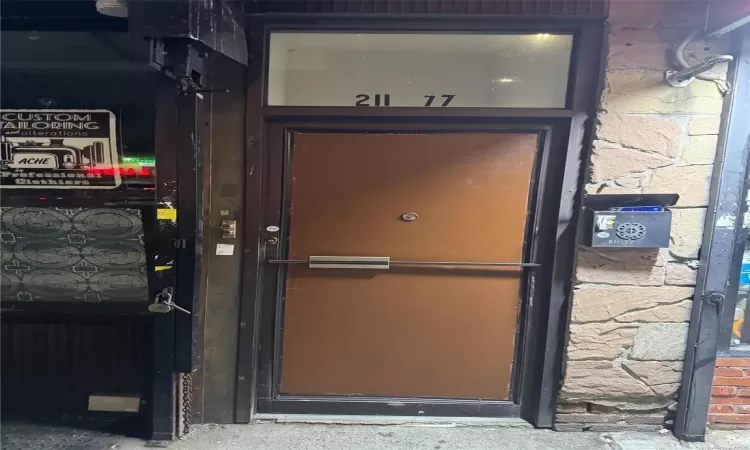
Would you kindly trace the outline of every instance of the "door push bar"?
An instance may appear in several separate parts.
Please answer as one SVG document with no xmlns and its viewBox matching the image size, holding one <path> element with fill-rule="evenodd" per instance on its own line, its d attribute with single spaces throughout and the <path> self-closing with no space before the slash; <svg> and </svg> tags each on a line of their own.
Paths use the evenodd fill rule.
<svg viewBox="0 0 750 450">
<path fill-rule="evenodd" d="M 306 260 L 302 259 L 286 260 L 269 260 L 268 263 L 273 264 L 308 264 L 308 268 L 327 269 L 376 269 L 385 270 L 390 269 L 390 265 L 409 265 L 452 266 L 515 267 L 528 267 L 533 268 L 542 266 L 537 263 L 513 263 L 491 262 L 468 262 L 446 261 L 393 261 L 388 257 L 361 257 L 327 256 L 311 256 Z"/>
</svg>

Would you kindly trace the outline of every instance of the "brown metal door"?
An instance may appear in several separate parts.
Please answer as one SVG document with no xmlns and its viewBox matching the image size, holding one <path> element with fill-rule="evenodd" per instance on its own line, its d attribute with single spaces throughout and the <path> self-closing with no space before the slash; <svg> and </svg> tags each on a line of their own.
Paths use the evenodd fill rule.
<svg viewBox="0 0 750 450">
<path fill-rule="evenodd" d="M 531 180 L 538 143 L 537 133 L 480 133 L 389 134 L 353 133 L 294 133 L 290 168 L 288 259 L 306 259 L 312 255 L 335 256 L 385 256 L 404 261 L 522 262 Z M 508 400 L 522 278 L 522 268 L 475 267 L 393 266 L 388 270 L 310 269 L 305 265 L 290 265 L 287 271 L 283 317 L 280 394 L 454 398 Z M 412 212 L 419 218 L 406 222 L 401 216 Z"/>
</svg>

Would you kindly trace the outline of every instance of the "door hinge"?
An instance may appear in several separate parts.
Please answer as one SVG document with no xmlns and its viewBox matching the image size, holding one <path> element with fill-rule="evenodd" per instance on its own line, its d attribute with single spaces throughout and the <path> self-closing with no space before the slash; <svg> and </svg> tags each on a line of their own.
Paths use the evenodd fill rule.
<svg viewBox="0 0 750 450">
<path fill-rule="evenodd" d="M 717 306 L 721 306 L 725 299 L 725 294 L 718 292 L 707 292 L 703 294 L 702 299 L 704 303 L 711 304 Z"/>
</svg>

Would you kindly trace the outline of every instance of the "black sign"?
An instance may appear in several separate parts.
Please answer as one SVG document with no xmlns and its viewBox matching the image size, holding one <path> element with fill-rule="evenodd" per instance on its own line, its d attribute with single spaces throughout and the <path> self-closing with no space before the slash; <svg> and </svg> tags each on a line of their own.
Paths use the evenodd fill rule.
<svg viewBox="0 0 750 450">
<path fill-rule="evenodd" d="M 110 189 L 118 187 L 121 183 L 116 142 L 116 125 L 114 113 L 104 110 L 0 110 L 0 188 L 93 189 Z"/>
</svg>

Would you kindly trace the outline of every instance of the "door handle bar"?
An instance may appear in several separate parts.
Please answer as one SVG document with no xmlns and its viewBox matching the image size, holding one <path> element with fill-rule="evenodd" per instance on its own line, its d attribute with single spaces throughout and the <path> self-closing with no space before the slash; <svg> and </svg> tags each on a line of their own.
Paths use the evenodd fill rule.
<svg viewBox="0 0 750 450">
<path fill-rule="evenodd" d="M 268 263 L 273 264 L 308 264 L 308 268 L 331 269 L 378 269 L 385 270 L 389 269 L 391 265 L 411 265 L 448 266 L 469 266 L 492 267 L 527 267 L 532 268 L 541 267 L 541 264 L 534 263 L 480 262 L 438 261 L 395 261 L 390 259 L 390 257 L 355 257 L 333 256 L 311 256 L 307 259 L 291 259 L 285 260 L 277 259 L 269 260 Z"/>
</svg>

